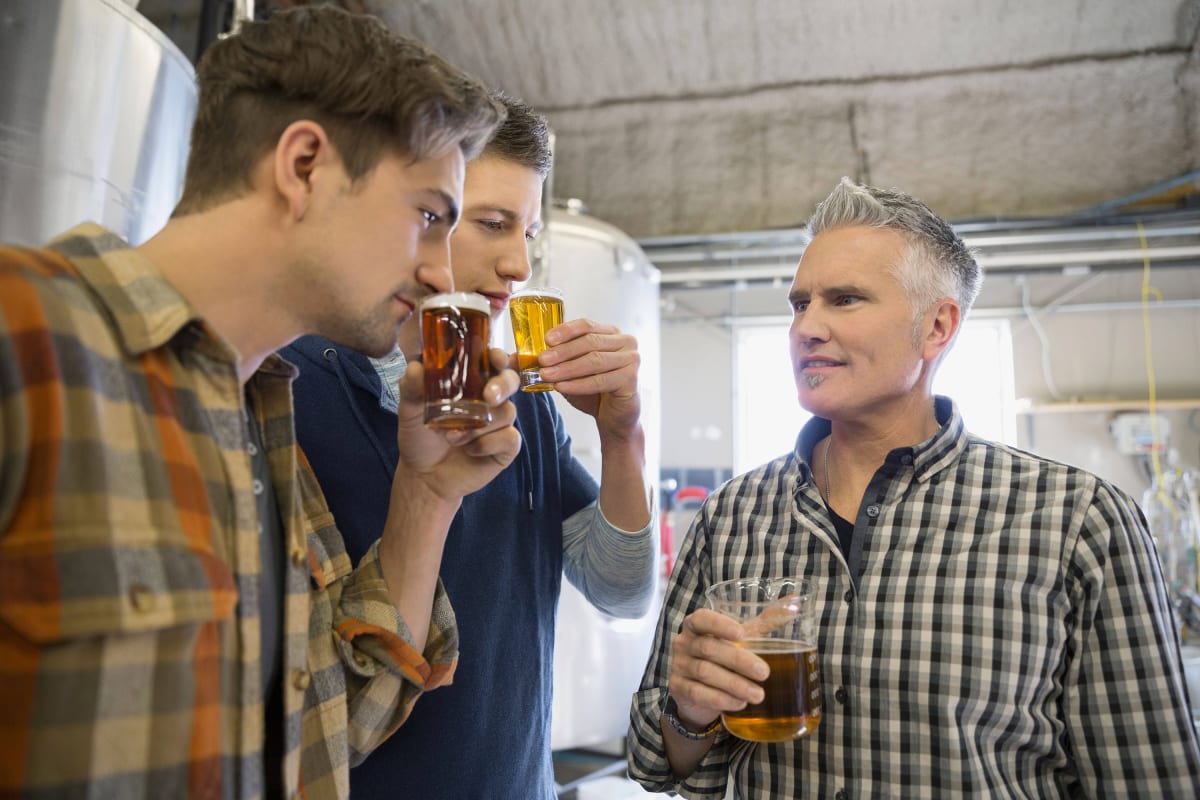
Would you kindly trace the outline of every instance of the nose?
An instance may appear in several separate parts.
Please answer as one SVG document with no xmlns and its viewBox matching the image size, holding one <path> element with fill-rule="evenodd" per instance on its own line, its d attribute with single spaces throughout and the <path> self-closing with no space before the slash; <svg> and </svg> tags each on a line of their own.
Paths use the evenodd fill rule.
<svg viewBox="0 0 1200 800">
<path fill-rule="evenodd" d="M 501 253 L 496 265 L 496 272 L 499 277 L 510 282 L 523 282 L 528 280 L 532 274 L 530 255 L 530 243 L 525 237 L 523 231 L 518 230 Z"/>
<path fill-rule="evenodd" d="M 419 282 L 433 294 L 454 291 L 453 275 L 451 269 L 450 244 L 448 235 L 432 241 L 423 243 L 420 254 L 421 256 L 416 276 Z"/>
<path fill-rule="evenodd" d="M 811 301 L 803 312 L 794 312 L 790 333 L 791 338 L 799 343 L 819 343 L 829 340 L 829 329 L 818 303 Z"/>
</svg>

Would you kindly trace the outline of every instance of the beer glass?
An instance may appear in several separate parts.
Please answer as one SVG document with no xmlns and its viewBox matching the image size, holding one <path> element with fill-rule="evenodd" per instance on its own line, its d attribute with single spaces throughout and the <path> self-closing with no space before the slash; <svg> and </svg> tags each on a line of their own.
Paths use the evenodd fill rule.
<svg viewBox="0 0 1200 800">
<path fill-rule="evenodd" d="M 542 287 L 538 288 L 527 288 L 513 294 L 508 306 L 514 334 L 522 392 L 537 392 L 551 390 L 553 386 L 543 380 L 538 362 L 538 355 L 546 349 L 545 332 L 563 322 L 564 310 L 562 291 L 554 288 Z"/>
<path fill-rule="evenodd" d="M 822 701 L 815 631 L 815 583 L 806 579 L 776 578 L 745 578 L 716 583 L 707 590 L 706 597 L 712 609 L 739 622 L 743 627 L 744 638 L 736 645 L 749 649 L 768 663 L 770 674 L 761 684 L 765 693 L 762 703 L 748 704 L 743 710 L 722 713 L 722 722 L 729 732 L 742 739 L 760 742 L 781 742 L 802 738 L 816 730 L 822 716 Z"/>
<path fill-rule="evenodd" d="M 434 295 L 421 302 L 422 359 L 425 378 L 425 422 L 428 426 L 441 429 L 470 429 L 484 426 L 492 421 L 490 410 L 482 393 L 490 374 L 488 346 L 490 335 L 490 306 L 487 298 L 476 293 L 458 292 Z"/>
</svg>

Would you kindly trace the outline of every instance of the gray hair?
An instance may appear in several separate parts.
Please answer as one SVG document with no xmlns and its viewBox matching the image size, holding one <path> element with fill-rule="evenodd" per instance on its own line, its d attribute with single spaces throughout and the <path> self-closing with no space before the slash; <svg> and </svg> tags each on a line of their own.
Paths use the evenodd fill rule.
<svg viewBox="0 0 1200 800">
<path fill-rule="evenodd" d="M 845 177 L 817 207 L 804 230 L 810 239 L 824 231 L 839 227 L 863 226 L 893 230 L 902 235 L 909 245 L 899 264 L 888 265 L 914 307 L 914 323 L 940 299 L 949 296 L 956 300 L 964 318 L 975 300 L 982 282 L 981 272 L 972 252 L 950 226 L 921 201 L 905 193 L 858 184 Z"/>
</svg>

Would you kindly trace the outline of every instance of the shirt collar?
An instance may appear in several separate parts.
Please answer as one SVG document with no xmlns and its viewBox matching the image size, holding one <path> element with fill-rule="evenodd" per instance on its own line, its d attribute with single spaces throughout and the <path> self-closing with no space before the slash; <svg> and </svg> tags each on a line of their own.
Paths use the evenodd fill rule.
<svg viewBox="0 0 1200 800">
<path fill-rule="evenodd" d="M 70 230 L 50 243 L 49 247 L 70 259 L 84 281 L 96 295 L 112 320 L 123 347 L 132 355 L 138 355 L 164 345 L 191 323 L 200 321 L 197 312 L 162 275 L 151 261 L 114 233 L 94 223 L 85 223 Z"/>
<path fill-rule="evenodd" d="M 914 480 L 923 481 L 956 458 L 966 445 L 965 428 L 961 415 L 954 401 L 948 397 L 939 395 L 934 397 L 934 409 L 939 428 L 933 436 L 916 445 L 894 449 L 887 456 L 888 462 L 894 459 L 903 463 L 907 460 L 914 468 Z M 798 461 L 806 467 L 805 481 L 811 481 L 813 473 L 812 454 L 817 443 L 831 433 L 831 422 L 827 419 L 814 416 L 802 428 L 797 437 L 793 452 Z"/>
<path fill-rule="evenodd" d="M 77 269 L 82 279 L 96 295 L 112 320 L 122 346 L 130 355 L 137 356 L 165 345 L 183 331 L 197 346 L 224 360 L 233 361 L 235 356 L 228 344 L 207 325 L 194 308 L 163 276 L 153 262 L 114 233 L 95 223 L 84 223 L 63 234 L 50 243 L 49 248 L 67 257 Z M 261 364 L 258 373 L 289 379 L 299 373 L 289 362 L 272 353 Z"/>
</svg>

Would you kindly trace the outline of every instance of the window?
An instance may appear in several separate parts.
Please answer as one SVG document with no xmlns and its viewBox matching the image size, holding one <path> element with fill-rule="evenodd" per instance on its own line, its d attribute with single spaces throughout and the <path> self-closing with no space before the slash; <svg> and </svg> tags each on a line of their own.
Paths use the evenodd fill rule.
<svg viewBox="0 0 1200 800">
<path fill-rule="evenodd" d="M 788 349 L 788 324 L 784 323 L 739 325 L 734 332 L 734 473 L 741 473 L 791 450 L 800 427 L 811 417 L 797 402 Z M 963 414 L 968 430 L 982 437 L 1015 445 L 1017 441 L 1010 322 L 1002 319 L 966 320 L 956 342 L 935 376 L 934 392 L 953 398 Z"/>
</svg>

